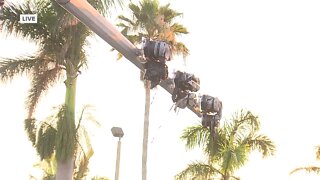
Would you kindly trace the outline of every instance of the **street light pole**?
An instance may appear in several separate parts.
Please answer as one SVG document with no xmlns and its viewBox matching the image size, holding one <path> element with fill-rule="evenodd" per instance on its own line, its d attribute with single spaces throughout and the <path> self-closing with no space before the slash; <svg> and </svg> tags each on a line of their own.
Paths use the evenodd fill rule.
<svg viewBox="0 0 320 180">
<path fill-rule="evenodd" d="M 121 138 L 120 136 L 118 141 L 117 148 L 117 152 L 116 167 L 115 176 L 115 180 L 119 180 L 119 175 L 120 163 L 120 159 L 121 145 Z"/>
<path fill-rule="evenodd" d="M 120 160 L 121 144 L 121 139 L 124 135 L 123 130 L 119 127 L 113 127 L 111 130 L 114 137 L 118 137 L 117 150 L 116 165 L 115 176 L 115 180 L 119 180 L 119 176 L 120 164 Z"/>
</svg>

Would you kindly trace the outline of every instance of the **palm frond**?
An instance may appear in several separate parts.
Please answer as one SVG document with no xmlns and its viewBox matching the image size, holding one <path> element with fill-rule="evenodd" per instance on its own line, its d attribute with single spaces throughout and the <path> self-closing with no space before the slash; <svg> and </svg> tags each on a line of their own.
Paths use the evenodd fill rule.
<svg viewBox="0 0 320 180">
<path fill-rule="evenodd" d="M 89 135 L 86 129 L 85 128 L 81 128 L 80 127 L 81 131 L 78 130 L 77 134 L 77 138 L 78 144 L 81 150 L 80 153 L 78 150 L 78 155 L 76 158 L 76 168 L 77 166 L 76 177 L 73 179 L 79 180 L 84 178 L 82 177 L 85 177 L 88 171 L 88 167 L 89 161 L 92 156 L 94 152 L 91 144 Z"/>
<path fill-rule="evenodd" d="M 35 167 L 42 169 L 44 171 L 43 180 L 53 180 L 55 179 L 56 169 L 57 165 L 56 160 L 54 155 L 53 154 L 50 158 L 44 159 L 37 163 L 32 166 Z"/>
<path fill-rule="evenodd" d="M 121 22 L 121 23 L 116 24 L 116 26 L 122 28 L 121 34 L 122 33 L 124 35 L 128 34 L 129 29 L 130 27 L 124 23 Z"/>
<path fill-rule="evenodd" d="M 42 124 L 41 124 L 40 128 L 39 128 L 37 136 L 36 149 L 39 155 L 41 160 L 49 158 L 53 155 L 55 147 L 56 132 L 58 132 L 53 127 L 44 123 Z"/>
<path fill-rule="evenodd" d="M 183 55 L 184 61 L 189 52 L 188 48 L 181 42 L 176 42 L 175 34 L 184 34 L 188 33 L 186 28 L 180 24 L 176 23 L 172 24 L 172 20 L 176 17 L 181 16 L 182 14 L 170 8 L 170 4 L 163 6 L 159 6 L 159 0 L 141 0 L 138 5 L 131 3 L 130 2 L 129 7 L 132 13 L 132 19 L 125 16 L 119 16 L 120 22 L 122 22 L 117 25 L 122 28 L 122 34 L 129 39 L 129 41 L 135 44 L 141 42 L 141 37 L 162 40 L 169 42 L 173 47 L 173 53 L 179 55 Z"/>
<path fill-rule="evenodd" d="M 203 147 L 206 145 L 207 145 L 208 140 L 211 137 L 210 132 L 208 129 L 209 128 L 204 128 L 204 127 L 200 125 L 196 125 L 196 126 L 187 127 L 187 128 L 183 130 L 183 135 L 182 133 L 181 139 L 186 142 L 185 143 L 186 148 L 190 150 L 191 149 L 195 148 L 196 146 Z"/>
<path fill-rule="evenodd" d="M 78 124 L 76 130 L 77 132 L 81 124 L 82 118 L 83 120 L 83 116 L 85 109 L 85 108 L 84 106 L 80 114 L 80 116 L 78 122 Z"/>
<path fill-rule="evenodd" d="M 252 137 L 249 136 L 246 140 L 245 138 L 243 142 L 248 145 L 251 149 L 252 150 L 257 150 L 262 153 L 263 157 L 268 157 L 266 156 L 274 155 L 276 149 L 275 145 L 272 140 L 268 137 L 264 135 L 256 135 Z"/>
<path fill-rule="evenodd" d="M 41 162 L 34 165 L 44 170 L 45 176 L 42 178 L 47 179 L 54 178 L 56 167 L 56 155 L 55 153 L 57 140 L 54 139 L 58 134 L 57 128 L 62 128 L 58 126 L 60 126 L 61 121 L 64 121 L 65 111 L 65 105 L 60 105 L 52 108 L 52 115 L 48 116 L 44 121 L 40 121 L 38 126 L 34 128 L 28 128 L 31 130 L 36 131 L 37 135 L 37 142 L 36 147 L 42 160 Z M 81 126 L 77 131 L 75 141 L 77 142 L 75 154 L 74 155 L 76 160 L 75 163 L 75 168 L 74 179 L 82 179 L 87 175 L 88 169 L 89 159 L 93 156 L 93 151 L 89 135 L 85 127 Z M 93 110 L 94 107 L 90 105 L 85 105 L 80 113 L 79 118 L 80 119 L 93 121 L 99 123 L 91 119 L 90 110 Z M 52 138 L 49 145 L 47 144 L 50 137 Z M 54 149 L 53 154 L 51 153 L 51 149 Z M 52 154 L 50 159 L 49 154 Z M 36 122 L 30 121 L 34 124 Z M 56 136 L 49 136 L 54 134 Z M 48 133 L 51 131 L 53 134 Z M 30 124 L 30 122 L 25 122 Z"/>
<path fill-rule="evenodd" d="M 213 163 L 215 162 L 219 162 L 223 153 L 230 143 L 228 137 L 227 131 L 225 130 L 229 127 L 225 126 L 218 129 L 215 139 L 210 138 L 210 140 L 208 144 L 206 145 L 204 154 L 205 152 L 208 156 L 209 162 Z"/>
<path fill-rule="evenodd" d="M 305 171 L 309 173 L 315 173 L 319 175 L 320 175 L 320 167 L 314 166 L 310 166 L 308 167 L 300 167 L 293 170 L 288 174 L 293 175 L 291 174 L 295 173 L 299 171 Z"/>
<path fill-rule="evenodd" d="M 140 1 L 141 12 L 140 10 L 140 12 L 144 15 L 148 16 L 149 19 L 147 20 L 155 20 L 156 16 L 157 17 L 159 10 L 159 1 L 157 0 L 144 0 Z M 139 17 L 143 19 L 145 17 Z"/>
<path fill-rule="evenodd" d="M 92 147 L 90 146 L 87 151 L 88 152 L 83 152 L 83 154 L 80 158 L 79 160 L 79 164 L 77 165 L 77 169 L 75 178 L 73 179 L 77 180 L 80 180 L 84 178 L 87 174 L 89 169 L 88 168 L 90 158 L 93 156 L 94 152 Z"/>
<path fill-rule="evenodd" d="M 66 108 L 68 107 L 63 106 L 60 110 L 58 114 L 57 130 L 56 145 L 56 159 L 59 161 L 64 161 L 71 157 L 74 155 L 76 148 L 76 140 L 75 123 L 74 121 L 66 119 Z"/>
<path fill-rule="evenodd" d="M 258 131 L 260 128 L 260 122 L 258 116 L 253 115 L 253 113 L 249 111 L 246 111 L 242 109 L 240 112 L 240 116 L 239 114 L 237 121 L 240 123 L 238 124 L 243 124 L 245 123 L 251 125 L 253 131 Z"/>
<path fill-rule="evenodd" d="M 233 154 L 232 149 L 228 148 L 223 148 L 226 150 L 222 152 L 222 158 L 221 162 L 222 160 L 221 168 L 224 174 L 228 173 L 230 170 L 232 173 L 233 169 L 231 168 L 230 167 L 232 162 L 232 158 Z"/>
<path fill-rule="evenodd" d="M 22 4 L 18 4 L 8 3 L 8 5 L 3 8 L 3 14 L 1 26 L 6 33 L 15 35 L 36 40 L 38 40 L 42 38 L 46 38 L 48 36 L 48 32 L 46 28 L 44 23 L 30 24 L 19 23 L 20 18 L 20 14 L 33 14 L 37 13 L 38 15 L 38 21 L 41 22 L 47 17 L 44 14 L 47 6 L 48 6 L 50 2 L 46 1 L 39 1 L 35 2 L 27 1 L 26 3 Z"/>
<path fill-rule="evenodd" d="M 71 37 L 65 37 L 65 35 L 61 35 L 61 32 L 59 32 L 53 33 L 55 32 L 50 32 L 50 38 L 45 39 L 41 40 L 40 46 L 39 48 L 39 52 L 41 52 L 41 56 L 46 57 L 60 66 L 65 66 L 65 60 L 67 56 L 68 50 L 70 49 L 71 43 Z"/>
<path fill-rule="evenodd" d="M 222 161 L 221 167 L 224 174 L 233 174 L 233 172 L 243 166 L 248 159 L 248 149 L 247 145 L 242 144 L 240 145 L 232 145 L 224 148 L 225 151 L 220 152 L 223 154 L 219 155 L 222 157 L 221 163 Z"/>
<path fill-rule="evenodd" d="M 138 35 L 130 35 L 126 36 L 129 41 L 134 44 L 137 44 L 141 42 L 141 37 Z"/>
<path fill-rule="evenodd" d="M 32 86 L 29 92 L 28 98 L 26 103 L 29 111 L 28 116 L 31 117 L 34 112 L 35 108 L 37 105 L 42 94 L 45 92 L 52 86 L 57 82 L 59 81 L 62 75 L 62 69 L 58 66 L 55 67 L 55 68 L 45 71 L 40 71 L 39 74 L 37 74 L 33 75 Z"/>
<path fill-rule="evenodd" d="M 81 124 L 81 123 L 83 119 L 91 122 L 98 127 L 102 126 L 100 124 L 94 117 L 90 112 L 94 110 L 94 106 L 90 105 L 84 105 L 82 109 L 79 117 L 78 124 L 76 130 L 76 131 L 80 128 Z"/>
<path fill-rule="evenodd" d="M 189 33 L 187 29 L 187 28 L 180 24 L 176 23 L 174 23 L 174 24 L 170 26 L 171 30 L 177 35 L 182 34 L 187 34 Z"/>
<path fill-rule="evenodd" d="M 88 1 L 100 14 L 105 15 L 109 14 L 111 12 L 111 8 L 116 7 L 118 4 L 122 9 L 123 4 L 123 0 L 88 0 Z"/>
<path fill-rule="evenodd" d="M 43 122 L 50 124 L 55 128 L 56 128 L 57 121 L 58 121 L 60 117 L 59 116 L 59 112 L 60 112 L 63 107 L 64 109 L 64 104 L 59 104 L 61 105 L 53 106 L 51 109 L 50 115 L 45 118 Z"/>
<path fill-rule="evenodd" d="M 183 58 L 187 58 L 185 57 L 189 55 L 189 49 L 181 42 L 176 42 L 175 44 L 174 42 L 173 49 L 173 53 L 177 54 L 178 55 L 183 55 Z"/>
<path fill-rule="evenodd" d="M 128 23 L 129 23 L 130 26 L 135 26 L 136 25 L 134 21 L 132 20 L 131 20 L 123 15 L 119 15 L 118 17 L 119 19 Z"/>
<path fill-rule="evenodd" d="M 33 118 L 29 118 L 31 119 L 25 119 L 24 124 L 25 122 L 24 128 L 27 134 L 29 139 L 34 147 L 36 143 L 36 134 L 37 130 L 36 125 L 36 120 Z"/>
<path fill-rule="evenodd" d="M 170 8 L 170 4 L 166 4 L 168 5 L 162 6 L 159 8 L 159 14 L 162 15 L 163 15 L 164 19 L 164 21 L 169 23 L 170 24 L 174 18 L 178 17 L 183 15 L 183 14 L 176 11 Z"/>
<path fill-rule="evenodd" d="M 230 133 L 230 137 L 233 138 L 237 138 L 237 136 L 249 136 L 250 133 L 253 134 L 257 132 L 260 128 L 260 122 L 257 116 L 254 116 L 250 111 L 246 111 L 242 109 L 241 111 L 237 112 L 233 115 L 231 125 L 232 125 L 232 129 Z"/>
<path fill-rule="evenodd" d="M 137 19 L 138 24 L 140 24 L 140 27 L 144 29 L 148 32 L 148 37 L 152 37 L 156 36 L 156 31 L 159 26 L 156 21 L 158 14 L 159 2 L 156 0 L 142 0 L 144 1 L 140 2 L 141 9 L 140 13 L 138 17 L 136 17 Z"/>
<path fill-rule="evenodd" d="M 88 69 L 88 65 L 87 52 L 83 49 L 81 49 L 80 54 L 80 62 L 76 69 L 77 69 L 79 73 L 80 75 L 82 70 L 86 70 Z"/>
<path fill-rule="evenodd" d="M 53 106 L 54 113 L 46 118 L 45 119 L 44 121 L 38 121 L 37 123 L 37 120 L 33 118 L 27 119 L 25 119 L 25 131 L 26 131 L 30 141 L 31 141 L 33 146 L 35 146 L 39 137 L 39 133 L 37 133 L 41 130 L 42 131 L 49 129 L 56 129 L 56 124 L 59 118 L 58 116 L 59 114 L 60 109 L 64 107 L 61 104 L 60 106 L 54 107 Z M 42 133 L 43 135 L 43 132 Z"/>
<path fill-rule="evenodd" d="M 176 180 L 185 180 L 189 179 L 198 180 L 209 179 L 213 177 L 218 174 L 222 175 L 222 174 L 219 170 L 215 168 L 210 165 L 200 162 L 196 162 L 189 164 L 187 168 L 179 173 L 175 177 Z"/>
<path fill-rule="evenodd" d="M 44 59 L 32 56 L 28 56 L 30 57 L 18 58 L 14 59 L 8 58 L 4 58 L 0 60 L 0 79 L 3 81 L 12 80 L 15 76 L 20 75 L 21 75 L 24 73 L 28 74 L 29 73 L 30 73 L 33 67 L 38 65 L 41 64 Z"/>
<path fill-rule="evenodd" d="M 66 11 L 62 8 L 64 12 L 56 16 L 55 26 L 53 27 L 52 34 L 57 34 L 57 37 L 61 37 L 62 36 L 58 34 L 60 33 L 62 34 L 64 33 L 68 33 L 70 27 L 75 26 L 81 23 L 80 22 L 76 17 L 75 17 L 71 14 Z"/>
<path fill-rule="evenodd" d="M 141 33 L 137 34 L 132 34 L 131 30 L 132 31 L 134 31 L 135 26 L 129 26 L 123 23 L 118 23 L 117 26 L 121 28 L 122 28 L 121 33 L 123 35 L 128 39 L 131 43 L 137 45 L 135 44 L 141 43 L 142 36 L 143 37 L 147 37 L 147 35 Z M 112 48 L 113 50 L 112 51 L 115 49 L 113 48 Z"/>
<path fill-rule="evenodd" d="M 141 11 L 140 7 L 136 5 L 133 3 L 129 3 L 129 6 L 128 6 L 131 11 L 132 11 L 134 19 L 135 18 L 140 18 L 140 15 Z"/>
<path fill-rule="evenodd" d="M 81 139 L 82 144 L 85 145 L 87 151 L 91 149 L 92 147 L 92 146 L 89 134 L 86 128 L 82 127 L 84 128 L 81 128 L 81 133 L 79 133 L 79 139 Z M 84 151 L 83 153 L 85 153 Z"/>
</svg>

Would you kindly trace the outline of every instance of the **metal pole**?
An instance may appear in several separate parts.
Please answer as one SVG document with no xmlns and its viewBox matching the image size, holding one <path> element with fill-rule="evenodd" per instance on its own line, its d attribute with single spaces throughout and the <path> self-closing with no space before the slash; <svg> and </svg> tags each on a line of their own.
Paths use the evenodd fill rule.
<svg viewBox="0 0 320 180">
<path fill-rule="evenodd" d="M 150 81 L 146 81 L 145 91 L 146 91 L 145 98 L 145 109 L 144 120 L 143 137 L 142 162 L 142 180 L 147 180 L 147 166 L 148 148 L 148 140 L 149 124 L 149 120 L 150 102 Z"/>
<path fill-rule="evenodd" d="M 116 165 L 115 176 L 115 180 L 119 180 L 119 176 L 120 164 L 120 158 L 121 144 L 121 139 L 120 136 L 118 141 L 117 148 L 117 154 Z"/>
</svg>

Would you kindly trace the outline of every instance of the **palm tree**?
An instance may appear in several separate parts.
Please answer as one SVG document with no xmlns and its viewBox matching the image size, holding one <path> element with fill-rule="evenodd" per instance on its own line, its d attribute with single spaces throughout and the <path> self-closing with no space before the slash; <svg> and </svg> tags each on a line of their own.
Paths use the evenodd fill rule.
<svg viewBox="0 0 320 180">
<path fill-rule="evenodd" d="M 58 122 L 56 142 L 57 174 L 57 179 L 72 179 L 73 170 L 73 155 L 76 149 L 75 105 L 77 77 L 81 69 L 85 68 L 87 60 L 84 49 L 87 37 L 91 35 L 91 31 L 84 25 L 62 8 L 54 1 L 46 0 L 39 1 L 32 0 L 28 0 L 23 4 L 19 5 L 10 3 L 3 8 L 3 14 L 1 26 L 3 31 L 10 35 L 14 35 L 35 41 L 39 46 L 39 52 L 31 56 L 12 59 L 0 59 L 0 77 L 2 81 L 7 81 L 18 75 L 26 73 L 31 79 L 31 88 L 27 100 L 28 115 L 26 123 L 32 124 L 31 120 L 33 119 L 35 110 L 41 96 L 52 86 L 65 77 L 66 79 L 64 82 L 66 86 L 64 117 Z M 115 0 L 88 0 L 89 3 L 102 14 L 106 14 L 106 9 L 115 5 Z M 23 24 L 19 23 L 19 14 L 33 14 L 38 14 L 38 24 Z M 29 138 L 34 138 L 30 134 Z"/>
<path fill-rule="evenodd" d="M 31 134 L 35 137 L 34 140 L 35 148 L 40 157 L 41 161 L 34 166 L 41 168 L 44 172 L 43 179 L 55 179 L 56 175 L 56 169 L 57 163 L 55 154 L 56 148 L 55 139 L 57 135 L 57 124 L 63 116 L 65 109 L 64 105 L 54 108 L 56 111 L 55 113 L 47 118 L 43 121 L 37 121 L 34 119 L 31 120 L 33 125 L 26 124 L 26 128 L 31 136 Z M 74 155 L 75 160 L 75 164 L 73 176 L 73 179 L 78 180 L 83 179 L 87 174 L 89 161 L 92 156 L 94 152 L 92 146 L 90 142 L 90 138 L 86 129 L 82 124 L 83 120 L 89 120 L 95 124 L 95 125 L 100 126 L 100 124 L 96 121 L 88 110 L 90 110 L 92 106 L 84 106 L 79 117 L 78 124 L 76 130 L 76 137 L 77 147 L 76 151 Z"/>
<path fill-rule="evenodd" d="M 176 41 L 175 35 L 187 34 L 188 32 L 186 28 L 180 24 L 172 22 L 177 17 L 183 15 L 171 9 L 169 4 L 163 6 L 159 6 L 158 0 L 143 0 L 137 5 L 130 3 L 129 8 L 132 13 L 132 18 L 128 18 L 122 15 L 117 17 L 122 21 L 117 25 L 122 28 L 121 33 L 131 42 L 136 45 L 142 42 L 141 41 L 142 37 L 152 39 L 164 40 L 171 44 L 173 48 L 173 52 L 176 54 L 182 54 L 184 57 L 188 55 L 189 51 L 186 46 L 182 43 Z M 148 142 L 149 122 L 150 100 L 150 81 L 144 81 L 145 93 L 145 109 L 144 120 L 143 141 L 142 164 L 142 179 L 146 180 L 147 176 L 147 154 Z M 142 72 L 140 78 L 142 81 Z M 120 54 L 118 58 L 122 57 Z"/>
<path fill-rule="evenodd" d="M 185 143 L 186 148 L 190 150 L 197 146 L 201 147 L 207 159 L 207 162 L 194 162 L 188 165 L 188 167 L 177 175 L 176 176 L 176 180 L 193 179 L 202 179 L 219 178 L 224 180 L 235 179 L 239 179 L 232 174 L 247 162 L 249 154 L 254 150 L 257 150 L 262 153 L 263 157 L 266 157 L 275 153 L 275 144 L 265 135 L 259 134 L 260 124 L 258 117 L 253 115 L 250 111 L 245 111 L 241 110 L 239 113 L 235 113 L 231 120 L 227 122 L 219 129 L 215 140 L 213 140 L 210 134 L 210 130 L 200 125 L 189 127 L 185 129 L 181 138 Z"/>
<path fill-rule="evenodd" d="M 117 17 L 123 22 L 117 24 L 117 26 L 123 28 L 121 32 L 128 40 L 134 44 L 141 43 L 141 38 L 143 37 L 153 39 L 164 40 L 170 43 L 173 47 L 173 52 L 178 55 L 188 56 L 189 52 L 188 48 L 181 42 L 176 42 L 176 35 L 180 35 L 188 33 L 187 29 L 182 25 L 178 23 L 173 22 L 176 18 L 182 15 L 182 14 L 170 8 L 170 4 L 163 6 L 159 6 L 159 2 L 156 0 L 143 0 L 137 5 L 130 3 L 129 8 L 133 15 L 132 19 L 126 17 L 122 15 Z"/>
<path fill-rule="evenodd" d="M 306 167 L 299 167 L 295 169 L 290 172 L 290 175 L 299 171 L 305 171 L 309 173 L 317 173 L 315 174 L 320 175 L 320 167 L 318 166 L 308 166 Z M 320 160 L 320 146 L 317 146 L 316 149 L 316 160 Z"/>
</svg>

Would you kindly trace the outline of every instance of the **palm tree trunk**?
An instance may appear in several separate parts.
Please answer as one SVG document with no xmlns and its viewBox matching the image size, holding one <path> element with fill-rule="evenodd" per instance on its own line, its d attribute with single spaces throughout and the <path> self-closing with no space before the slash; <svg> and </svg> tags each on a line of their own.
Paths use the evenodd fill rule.
<svg viewBox="0 0 320 180">
<path fill-rule="evenodd" d="M 144 127 L 143 140 L 143 144 L 142 161 L 142 180 L 146 180 L 147 178 L 147 157 L 148 143 L 148 139 L 149 121 L 150 101 L 150 81 L 146 80 L 145 85 L 145 106 L 144 123 Z"/>
<path fill-rule="evenodd" d="M 67 80 L 65 82 L 66 86 L 65 107 L 65 117 L 63 127 L 63 131 L 65 132 L 60 132 L 66 134 L 66 135 L 67 136 L 62 138 L 66 138 L 68 142 L 63 141 L 62 145 L 57 150 L 57 154 L 62 154 L 57 159 L 57 163 L 56 180 L 72 180 L 73 175 L 74 163 L 74 157 L 73 157 L 75 149 L 75 140 L 76 136 L 75 123 L 75 106 L 76 88 L 76 84 L 77 80 L 75 76 L 68 76 Z"/>
<path fill-rule="evenodd" d="M 76 93 L 77 84 L 78 68 L 80 62 L 81 44 L 81 40 L 80 36 L 82 31 L 76 26 L 72 26 L 69 33 L 71 46 L 70 50 L 71 58 L 66 60 L 66 70 L 67 78 L 65 82 L 66 87 L 65 106 L 65 115 L 63 123 L 60 123 L 61 132 L 59 132 L 59 125 L 58 123 L 57 133 L 63 136 L 58 138 L 60 147 L 56 147 L 57 155 L 57 173 L 56 180 L 72 180 L 73 176 L 74 166 L 74 156 L 76 149 L 76 134 L 75 115 Z"/>
<path fill-rule="evenodd" d="M 73 174 L 73 163 L 74 165 L 73 159 L 69 159 L 71 160 L 67 160 L 63 162 L 59 161 L 57 163 L 57 167 L 56 180 L 72 180 Z"/>
<path fill-rule="evenodd" d="M 223 175 L 223 180 L 230 180 L 230 176 L 229 173 L 227 173 Z"/>
</svg>

